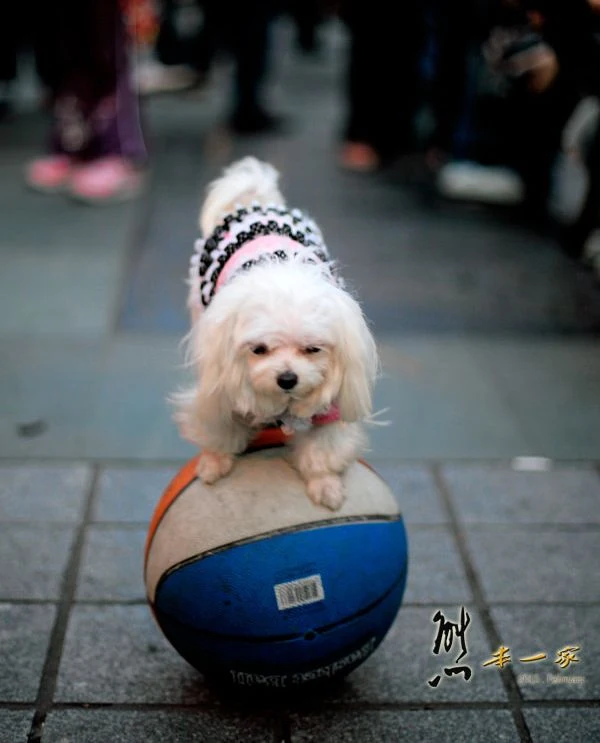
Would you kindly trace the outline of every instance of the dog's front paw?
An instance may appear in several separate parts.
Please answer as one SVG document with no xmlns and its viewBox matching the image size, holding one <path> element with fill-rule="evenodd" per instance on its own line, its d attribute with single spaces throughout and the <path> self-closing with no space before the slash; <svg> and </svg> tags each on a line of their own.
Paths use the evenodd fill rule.
<svg viewBox="0 0 600 743">
<path fill-rule="evenodd" d="M 326 475 L 319 477 L 313 478 L 307 482 L 307 492 L 310 499 L 317 505 L 322 505 L 333 511 L 337 510 L 342 506 L 344 499 L 344 490 L 342 482 L 339 476 L 335 475 Z"/>
<path fill-rule="evenodd" d="M 233 467 L 234 459 L 232 455 L 224 453 L 211 451 L 203 451 L 199 457 L 196 470 L 199 477 L 205 484 L 212 484 L 229 473 Z"/>
</svg>

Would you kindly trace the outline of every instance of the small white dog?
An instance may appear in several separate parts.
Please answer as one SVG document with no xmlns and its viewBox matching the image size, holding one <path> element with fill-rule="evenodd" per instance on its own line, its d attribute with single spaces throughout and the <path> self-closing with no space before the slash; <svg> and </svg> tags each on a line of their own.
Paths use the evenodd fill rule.
<svg viewBox="0 0 600 743">
<path fill-rule="evenodd" d="M 199 220 L 204 239 L 198 241 L 191 263 L 189 305 L 193 326 L 187 338 L 188 359 L 198 372 L 197 386 L 176 396 L 176 418 L 183 436 L 201 448 L 197 475 L 209 485 L 230 472 L 236 454 L 242 453 L 263 428 L 277 426 L 290 436 L 290 461 L 304 479 L 310 500 L 336 510 L 345 499 L 340 475 L 357 458 L 365 442 L 360 422 L 371 414 L 371 391 L 378 367 L 377 348 L 358 304 L 343 288 L 316 224 L 296 209 L 289 212 L 277 187 L 278 174 L 273 167 L 248 156 L 225 170 L 224 175 L 211 184 Z"/>
</svg>

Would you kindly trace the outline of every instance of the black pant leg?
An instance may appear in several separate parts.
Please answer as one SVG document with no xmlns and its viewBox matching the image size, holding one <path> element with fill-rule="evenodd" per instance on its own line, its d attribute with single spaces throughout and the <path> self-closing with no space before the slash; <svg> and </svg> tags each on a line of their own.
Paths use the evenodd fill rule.
<svg viewBox="0 0 600 743">
<path fill-rule="evenodd" d="M 419 103 L 421 91 L 420 61 L 424 40 L 424 18 L 421 4 L 415 0 L 402 3 L 401 7 L 379 0 L 367 4 L 358 0 L 344 3 L 343 16 L 351 34 L 346 86 L 347 100 L 347 116 L 344 135 L 347 140 L 371 144 L 384 159 L 392 157 L 411 140 L 413 120 Z"/>
<path fill-rule="evenodd" d="M 566 249 L 573 257 L 578 258 L 582 257 L 584 246 L 593 231 L 600 229 L 600 121 L 596 129 L 586 160 L 586 164 L 588 172 L 588 186 L 583 205 L 578 217 L 568 230 Z"/>
</svg>

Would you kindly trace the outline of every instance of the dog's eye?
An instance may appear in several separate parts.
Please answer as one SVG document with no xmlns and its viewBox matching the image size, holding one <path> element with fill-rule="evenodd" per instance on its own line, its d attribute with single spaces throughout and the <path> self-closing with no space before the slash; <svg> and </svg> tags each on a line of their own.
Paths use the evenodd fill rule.
<svg viewBox="0 0 600 743">
<path fill-rule="evenodd" d="M 321 348 L 317 346 L 309 346 L 304 349 L 306 354 L 315 354 L 321 351 Z"/>
<path fill-rule="evenodd" d="M 268 350 L 266 345 L 264 344 L 258 344 L 252 348 L 252 352 L 256 355 L 262 355 L 266 354 Z"/>
</svg>

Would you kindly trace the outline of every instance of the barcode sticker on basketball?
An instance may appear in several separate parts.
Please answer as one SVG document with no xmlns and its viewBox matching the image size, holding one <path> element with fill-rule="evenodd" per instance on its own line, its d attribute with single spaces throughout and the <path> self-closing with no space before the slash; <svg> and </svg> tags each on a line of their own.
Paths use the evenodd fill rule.
<svg viewBox="0 0 600 743">
<path fill-rule="evenodd" d="M 317 602 L 322 601 L 325 597 L 321 576 L 318 574 L 304 578 L 284 583 L 276 584 L 274 588 L 277 604 L 279 611 L 284 610 Z"/>
</svg>

